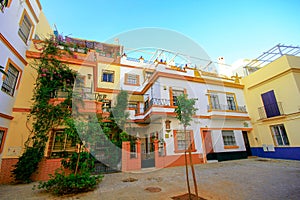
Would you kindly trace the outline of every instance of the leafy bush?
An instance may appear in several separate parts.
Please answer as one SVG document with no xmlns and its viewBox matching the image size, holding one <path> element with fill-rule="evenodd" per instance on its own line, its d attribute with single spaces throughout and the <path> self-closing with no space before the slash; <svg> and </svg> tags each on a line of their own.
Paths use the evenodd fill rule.
<svg viewBox="0 0 300 200">
<path fill-rule="evenodd" d="M 26 150 L 19 159 L 18 163 L 14 166 L 16 167 L 12 172 L 17 182 L 28 183 L 32 181 L 30 178 L 33 172 L 37 170 L 38 166 L 38 162 L 39 163 L 43 156 L 44 148 L 32 147 L 28 147 Z"/>
<path fill-rule="evenodd" d="M 57 195 L 72 194 L 90 191 L 95 189 L 97 186 L 101 181 L 103 177 L 102 175 L 92 176 L 89 172 L 85 172 L 80 174 L 74 174 L 66 175 L 64 172 L 60 173 L 56 172 L 55 175 L 52 175 L 50 180 L 46 182 L 40 182 L 38 186 L 38 189 L 43 189 L 49 192 L 53 193 Z"/>
<path fill-rule="evenodd" d="M 94 161 L 95 159 L 87 152 L 82 152 L 80 153 L 74 153 L 71 158 L 62 160 L 62 165 L 67 169 L 68 169 L 74 172 L 68 175 L 64 171 L 60 172 L 56 171 L 54 175 L 50 175 L 50 180 L 46 182 L 40 182 L 37 189 L 43 189 L 47 191 L 58 195 L 71 194 L 79 193 L 94 190 L 101 181 L 103 177 L 103 175 L 92 176 L 90 172 L 91 172 L 95 169 Z"/>
<path fill-rule="evenodd" d="M 62 162 L 61 162 L 64 167 L 69 169 L 75 172 L 76 168 L 76 164 L 78 164 L 78 166 L 77 170 L 80 172 L 91 172 L 94 170 L 95 166 L 94 164 L 95 158 L 91 156 L 91 154 L 87 152 L 82 152 L 81 151 L 79 161 L 78 158 L 78 153 L 73 153 L 70 159 L 63 159 Z"/>
</svg>

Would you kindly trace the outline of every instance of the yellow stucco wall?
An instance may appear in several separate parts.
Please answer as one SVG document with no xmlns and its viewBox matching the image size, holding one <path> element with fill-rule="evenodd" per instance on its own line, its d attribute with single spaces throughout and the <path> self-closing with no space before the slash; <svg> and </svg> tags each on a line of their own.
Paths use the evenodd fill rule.
<svg viewBox="0 0 300 200">
<path fill-rule="evenodd" d="M 108 64 L 98 63 L 97 70 L 98 77 L 97 78 L 97 86 L 98 88 L 113 89 L 119 90 L 120 88 L 120 81 L 119 83 L 120 77 L 120 66 L 117 66 L 112 64 Z M 104 70 L 113 71 L 114 73 L 114 81 L 113 83 L 109 82 L 102 82 L 102 71 Z"/>
<path fill-rule="evenodd" d="M 292 56 L 283 56 L 278 59 L 246 77 L 241 79 L 241 83 L 245 85 L 244 91 L 247 107 L 253 126 L 253 130 L 249 136 L 251 147 L 260 146 L 263 144 L 274 144 L 271 131 L 270 126 L 280 124 L 284 124 L 288 137 L 291 146 L 300 146 L 300 138 L 298 133 L 300 121 L 300 95 L 299 91 L 300 77 L 300 57 Z M 284 116 L 270 118 L 266 120 L 260 120 L 258 108 L 263 106 L 263 102 L 260 95 L 271 90 L 274 90 L 275 95 L 277 102 L 282 102 L 282 105 Z"/>
</svg>

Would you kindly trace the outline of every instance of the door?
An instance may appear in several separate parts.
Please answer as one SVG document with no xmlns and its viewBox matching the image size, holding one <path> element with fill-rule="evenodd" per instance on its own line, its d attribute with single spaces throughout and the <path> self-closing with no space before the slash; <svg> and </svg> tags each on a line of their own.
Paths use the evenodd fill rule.
<svg viewBox="0 0 300 200">
<path fill-rule="evenodd" d="M 144 136 L 146 137 L 141 140 L 142 144 L 142 150 L 141 167 L 144 168 L 155 167 L 155 160 L 154 147 L 154 143 L 155 135 L 156 134 L 152 133 L 148 135 L 146 135 Z"/>
<path fill-rule="evenodd" d="M 213 150 L 213 148 L 211 135 L 211 131 L 204 130 L 203 133 L 205 148 L 206 155 L 207 154 L 215 152 Z"/>
<path fill-rule="evenodd" d="M 272 90 L 270 91 L 265 93 L 261 95 L 265 110 L 267 118 L 273 117 L 275 116 L 279 116 L 280 114 L 280 113 L 277 102 L 275 96 L 274 91 Z"/>
<path fill-rule="evenodd" d="M 248 132 L 246 131 L 242 131 L 244 141 L 246 150 L 247 152 L 247 156 L 252 156 L 251 148 L 250 145 L 248 137 Z"/>
</svg>

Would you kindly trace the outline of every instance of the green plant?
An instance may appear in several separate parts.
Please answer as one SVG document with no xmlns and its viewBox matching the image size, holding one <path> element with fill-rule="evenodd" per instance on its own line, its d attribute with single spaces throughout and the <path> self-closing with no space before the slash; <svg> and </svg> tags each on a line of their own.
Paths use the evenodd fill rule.
<svg viewBox="0 0 300 200">
<path fill-rule="evenodd" d="M 53 38 L 44 41 L 43 50 L 40 58 L 33 67 L 37 70 L 37 76 L 32 100 L 33 102 L 31 110 L 27 120 L 33 120 L 31 134 L 25 144 L 25 150 L 19 159 L 12 172 L 17 182 L 31 182 L 31 174 L 37 170 L 38 164 L 44 156 L 44 152 L 48 138 L 48 134 L 53 128 L 61 126 L 68 126 L 67 120 L 71 118 L 72 98 L 72 87 L 77 73 L 61 62 L 59 58 L 69 51 L 62 51 L 58 49 L 58 41 Z M 67 93 L 63 102 L 57 105 L 49 103 L 50 99 L 55 97 L 55 96 L 59 90 L 64 91 Z"/>
<path fill-rule="evenodd" d="M 90 153 L 86 152 L 79 152 L 81 153 L 76 153 L 72 154 L 71 158 L 65 159 L 62 160 L 62 164 L 64 167 L 65 168 L 72 170 L 73 173 L 77 172 L 76 171 L 76 165 L 78 160 L 78 156 L 79 156 L 79 160 L 77 168 L 77 170 L 79 173 L 84 172 L 91 172 L 94 170 L 95 164 L 94 166 L 95 159 L 96 158 L 92 157 Z"/>
<path fill-rule="evenodd" d="M 94 163 L 95 159 L 91 155 L 90 153 L 86 152 L 80 152 L 78 153 L 74 153 L 71 158 L 65 159 L 62 160 L 62 164 L 64 168 L 72 171 L 72 174 L 67 174 L 63 171 L 60 172 L 56 171 L 54 175 L 50 175 L 50 180 L 46 182 L 40 182 L 37 189 L 43 189 L 47 191 L 58 195 L 79 193 L 89 191 L 95 189 L 96 187 L 101 181 L 103 177 L 102 175 L 93 176 L 92 177 L 90 173 L 94 170 L 95 166 Z"/>
<path fill-rule="evenodd" d="M 191 193 L 190 189 L 188 171 L 187 152 L 188 152 L 193 179 L 194 183 L 194 187 L 196 195 L 197 198 L 198 196 L 197 184 L 196 180 L 194 168 L 192 160 L 191 149 L 192 142 L 190 136 L 186 136 L 186 127 L 189 126 L 193 116 L 197 110 L 198 109 L 194 107 L 196 99 L 188 99 L 188 96 L 185 94 L 183 94 L 177 97 L 178 106 L 175 109 L 176 117 L 184 127 L 184 132 L 186 140 L 189 138 L 189 141 L 185 141 L 190 145 L 188 145 L 188 149 L 185 150 L 185 158 L 186 176 L 188 191 L 189 195 L 189 199 L 191 199 Z"/>
<path fill-rule="evenodd" d="M 57 195 L 80 193 L 89 191 L 94 190 L 101 181 L 103 177 L 102 175 L 92 176 L 91 176 L 89 172 L 86 172 L 78 174 L 73 174 L 66 175 L 63 171 L 62 173 L 56 172 L 55 171 L 55 175 L 52 175 L 50 180 L 46 182 L 40 182 L 38 186 L 38 189 L 44 189 L 45 191 L 53 193 Z"/>
</svg>

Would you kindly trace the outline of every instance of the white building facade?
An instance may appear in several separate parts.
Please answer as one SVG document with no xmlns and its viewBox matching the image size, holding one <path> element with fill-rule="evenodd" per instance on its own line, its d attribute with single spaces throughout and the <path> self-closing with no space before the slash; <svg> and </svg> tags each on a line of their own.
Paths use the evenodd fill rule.
<svg viewBox="0 0 300 200">
<path fill-rule="evenodd" d="M 28 0 L 24 1 L 8 0 L 5 4 L 1 5 L 0 20 L 0 50 L 1 54 L 0 59 L 0 64 L 4 69 L 8 76 L 0 73 L 0 105 L 0 162 L 1 164 L 2 152 L 5 144 L 5 140 L 9 127 L 10 123 L 13 118 L 12 111 L 13 113 L 13 107 L 18 91 L 20 84 L 22 84 L 22 74 L 26 67 L 27 63 L 26 58 L 26 52 L 30 45 L 32 38 L 34 37 L 36 24 L 39 22 L 39 17 L 41 10 L 41 6 L 39 0 Z"/>
<path fill-rule="evenodd" d="M 176 97 L 182 94 L 187 94 L 189 98 L 193 98 L 197 100 L 195 106 L 197 109 L 190 126 L 187 127 L 187 132 L 191 138 L 194 163 L 204 163 L 210 160 L 216 160 L 220 161 L 233 159 L 246 158 L 251 155 L 247 134 L 251 129 L 250 119 L 245 106 L 245 101 L 243 93 L 243 85 L 240 84 L 238 78 L 234 79 L 230 79 L 219 76 L 216 74 L 202 71 L 191 68 L 181 68 L 174 66 L 170 66 L 165 63 L 143 63 L 130 61 L 125 56 L 121 60 L 120 73 L 124 80 L 120 80 L 121 88 L 133 95 L 143 95 L 143 101 L 138 100 L 129 102 L 131 126 L 130 134 L 140 138 L 141 148 L 141 168 L 151 166 L 162 167 L 184 165 L 184 149 L 188 142 L 184 136 L 183 125 L 179 123 L 174 112 L 176 105 Z M 155 140 L 158 140 L 159 160 L 155 156 Z M 152 164 L 146 161 L 153 159 Z"/>
</svg>

